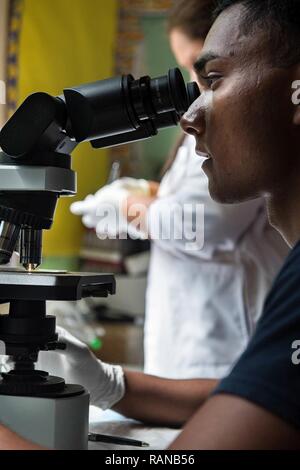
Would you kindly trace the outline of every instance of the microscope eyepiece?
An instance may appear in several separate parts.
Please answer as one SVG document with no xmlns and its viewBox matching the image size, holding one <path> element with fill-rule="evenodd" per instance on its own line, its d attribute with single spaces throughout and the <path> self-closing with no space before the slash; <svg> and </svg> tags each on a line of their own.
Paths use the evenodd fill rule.
<svg viewBox="0 0 300 470">
<path fill-rule="evenodd" d="M 64 99 L 68 110 L 69 124 L 68 132 L 77 142 L 92 141 L 93 148 L 101 148 L 144 139 L 157 134 L 160 129 L 177 125 L 181 117 L 191 104 L 200 94 L 197 83 L 186 85 L 179 69 L 170 69 L 167 75 L 151 79 L 148 75 L 136 80 L 130 74 L 64 90 Z"/>
</svg>

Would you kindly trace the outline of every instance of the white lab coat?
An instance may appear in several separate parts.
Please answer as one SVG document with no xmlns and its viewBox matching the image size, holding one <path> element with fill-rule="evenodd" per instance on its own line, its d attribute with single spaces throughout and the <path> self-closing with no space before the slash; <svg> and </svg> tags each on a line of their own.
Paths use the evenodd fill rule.
<svg viewBox="0 0 300 470">
<path fill-rule="evenodd" d="M 195 154 L 194 137 L 187 137 L 178 152 L 175 162 L 162 181 L 157 200 L 148 211 L 149 232 L 159 216 L 163 222 L 164 215 L 172 203 L 203 203 L 205 208 L 204 229 L 204 247 L 195 251 L 186 251 L 186 240 L 153 240 L 146 298 L 145 338 L 144 345 L 146 373 L 169 378 L 221 378 L 227 374 L 246 346 L 262 311 L 265 296 L 288 251 L 288 247 L 274 229 L 269 226 L 263 199 L 235 205 L 223 205 L 215 203 L 209 195 L 207 178 L 201 168 L 201 158 Z"/>
</svg>

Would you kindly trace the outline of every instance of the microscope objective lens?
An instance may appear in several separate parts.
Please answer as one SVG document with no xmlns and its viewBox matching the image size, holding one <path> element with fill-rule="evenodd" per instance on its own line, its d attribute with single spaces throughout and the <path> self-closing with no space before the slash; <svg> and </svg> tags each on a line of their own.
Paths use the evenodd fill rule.
<svg viewBox="0 0 300 470">
<path fill-rule="evenodd" d="M 23 266 L 27 272 L 32 272 L 36 270 L 40 265 L 42 261 L 42 230 L 36 230 L 29 228 L 23 228 L 21 231 L 20 256 L 20 261 Z"/>
<path fill-rule="evenodd" d="M 28 264 L 23 264 L 24 267 L 27 272 L 31 272 L 35 271 L 38 267 L 40 265 L 36 264 L 30 263 Z"/>
</svg>

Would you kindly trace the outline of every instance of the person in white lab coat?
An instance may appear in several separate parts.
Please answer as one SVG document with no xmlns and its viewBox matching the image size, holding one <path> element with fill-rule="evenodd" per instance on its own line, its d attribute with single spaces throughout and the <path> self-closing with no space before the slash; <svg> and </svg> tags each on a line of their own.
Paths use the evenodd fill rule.
<svg viewBox="0 0 300 470">
<path fill-rule="evenodd" d="M 159 185 L 131 179 L 120 180 L 82 202 L 73 204 L 73 212 L 83 215 L 83 221 L 89 226 L 97 226 L 99 219 L 95 212 L 102 204 L 115 198 L 117 202 L 126 200 L 129 209 L 138 203 L 146 207 L 144 217 L 147 221 L 147 230 L 152 243 L 146 302 L 144 350 L 145 356 L 144 372 L 157 376 L 176 379 L 188 379 L 200 377 L 218 379 L 227 374 L 235 361 L 247 345 L 261 311 L 263 300 L 287 252 L 287 247 L 281 238 L 269 224 L 262 199 L 237 205 L 223 205 L 215 203 L 209 195 L 207 178 L 201 168 L 201 159 L 195 153 L 195 144 L 193 136 L 186 136 L 178 148 L 174 159 Z M 193 65 L 199 55 L 207 32 L 210 26 L 211 1 L 185 2 L 178 0 L 169 18 L 169 34 L 171 46 L 178 63 L 189 71 L 193 80 Z M 189 205 L 188 211 L 193 213 L 200 202 L 204 207 L 204 226 L 198 228 L 204 232 L 204 246 L 193 250 L 187 248 L 187 241 L 184 236 L 178 240 L 171 236 L 164 240 L 161 236 L 155 237 L 154 228 L 159 218 L 162 233 L 169 222 L 170 207 Z M 188 218 L 185 213 L 185 225 Z"/>
</svg>

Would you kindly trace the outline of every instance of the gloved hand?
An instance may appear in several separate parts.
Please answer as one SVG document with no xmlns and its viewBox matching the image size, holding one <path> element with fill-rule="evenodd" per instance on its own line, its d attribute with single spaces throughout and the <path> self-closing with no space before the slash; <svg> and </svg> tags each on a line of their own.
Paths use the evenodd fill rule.
<svg viewBox="0 0 300 470">
<path fill-rule="evenodd" d="M 95 228 L 99 237 L 109 236 L 114 237 L 123 233 L 128 233 L 134 238 L 139 238 L 141 234 L 134 227 L 129 224 L 122 211 L 122 206 L 126 198 L 131 194 L 145 196 L 149 196 L 151 191 L 149 183 L 145 180 L 126 177 L 117 180 L 110 184 L 103 187 L 93 195 L 88 195 L 85 200 L 73 203 L 70 209 L 73 214 L 82 216 L 82 221 L 85 226 L 89 228 Z"/>
<path fill-rule="evenodd" d="M 65 330 L 58 327 L 59 340 L 61 340 L 67 345 L 66 350 L 58 351 L 41 351 L 39 354 L 39 359 L 36 365 L 36 370 L 43 370 L 52 375 L 64 378 L 66 383 L 75 384 L 79 384 L 86 388 L 90 394 L 91 404 L 99 407 L 104 410 L 110 408 L 116 403 L 122 399 L 125 393 L 125 383 L 123 369 L 119 366 L 115 366 L 104 363 L 97 359 L 87 346 Z"/>
</svg>

